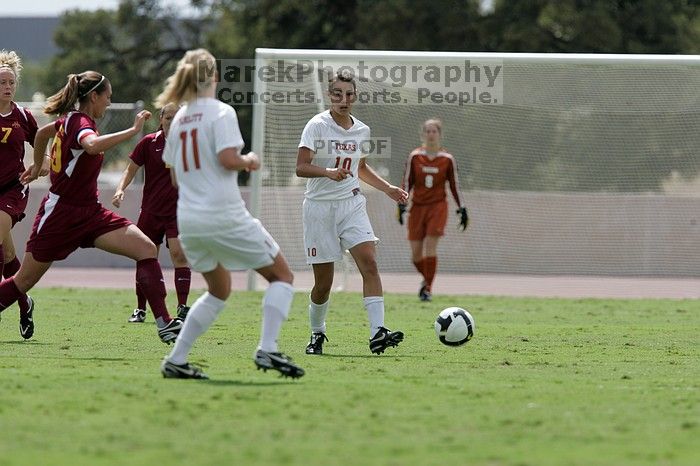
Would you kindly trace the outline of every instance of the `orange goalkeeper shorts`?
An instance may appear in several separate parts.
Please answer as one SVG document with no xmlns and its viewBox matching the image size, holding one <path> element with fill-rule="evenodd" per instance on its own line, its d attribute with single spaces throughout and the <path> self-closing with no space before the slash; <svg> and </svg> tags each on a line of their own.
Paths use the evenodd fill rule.
<svg viewBox="0 0 700 466">
<path fill-rule="evenodd" d="M 413 205 L 409 211 L 408 224 L 408 240 L 413 241 L 423 240 L 427 236 L 435 236 L 440 237 L 444 235 L 444 230 L 447 222 L 448 204 L 446 200 L 440 202 L 423 205 Z"/>
</svg>

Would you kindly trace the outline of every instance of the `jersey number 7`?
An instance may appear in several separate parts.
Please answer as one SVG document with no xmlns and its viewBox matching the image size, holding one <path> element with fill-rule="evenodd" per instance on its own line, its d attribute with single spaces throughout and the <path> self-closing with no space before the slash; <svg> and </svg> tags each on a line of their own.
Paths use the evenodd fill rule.
<svg viewBox="0 0 700 466">
<path fill-rule="evenodd" d="M 195 128 L 190 130 L 190 134 L 192 141 L 192 150 L 194 162 L 194 169 L 200 169 L 200 164 L 198 147 L 197 138 L 197 129 Z M 181 131 L 180 135 L 182 151 L 183 169 L 186 173 L 189 169 L 187 158 L 187 131 Z"/>
</svg>

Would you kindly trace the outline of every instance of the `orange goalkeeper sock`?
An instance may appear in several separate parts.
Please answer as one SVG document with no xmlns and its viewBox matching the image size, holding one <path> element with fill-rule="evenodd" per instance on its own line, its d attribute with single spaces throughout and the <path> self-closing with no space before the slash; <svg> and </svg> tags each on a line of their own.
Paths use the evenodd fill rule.
<svg viewBox="0 0 700 466">
<path fill-rule="evenodd" d="M 413 261 L 413 263 L 417 271 L 422 275 L 424 280 L 426 280 L 426 276 L 424 270 L 424 258 L 420 258 L 422 259 L 418 261 Z"/>
<path fill-rule="evenodd" d="M 433 281 L 436 273 L 437 265 L 437 256 L 427 256 L 423 259 L 425 274 L 426 286 L 426 290 L 430 292 L 431 290 Z"/>
</svg>

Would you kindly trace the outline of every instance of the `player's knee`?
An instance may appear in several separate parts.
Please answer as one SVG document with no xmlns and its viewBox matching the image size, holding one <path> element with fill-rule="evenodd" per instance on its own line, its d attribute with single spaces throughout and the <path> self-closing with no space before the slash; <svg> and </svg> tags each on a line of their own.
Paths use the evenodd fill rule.
<svg viewBox="0 0 700 466">
<path fill-rule="evenodd" d="M 375 256 L 362 257 L 358 262 L 358 267 L 362 275 L 368 274 L 366 275 L 378 274 L 378 268 Z"/>
<path fill-rule="evenodd" d="M 137 247 L 138 251 L 138 256 L 140 256 L 140 259 L 153 258 L 157 258 L 158 254 L 157 248 L 153 242 L 149 238 L 144 237 L 143 241 L 140 241 Z"/>
</svg>

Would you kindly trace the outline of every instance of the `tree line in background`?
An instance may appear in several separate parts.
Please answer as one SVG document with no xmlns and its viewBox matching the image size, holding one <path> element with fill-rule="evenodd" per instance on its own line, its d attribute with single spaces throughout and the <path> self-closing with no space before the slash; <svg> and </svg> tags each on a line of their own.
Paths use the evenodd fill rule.
<svg viewBox="0 0 700 466">
<path fill-rule="evenodd" d="M 94 68 L 110 77 L 114 89 L 113 102 L 144 100 L 148 108 L 185 50 L 201 46 L 210 49 L 219 58 L 254 58 L 256 47 L 327 49 L 367 49 L 433 51 L 695 54 L 700 53 L 700 21 L 698 2 L 691 0 L 533 0 L 525 1 L 367 0 L 190 0 L 195 15 L 186 16 L 157 0 L 122 0 L 116 10 L 74 11 L 64 13 L 54 38 L 60 52 L 43 66 L 29 63 L 23 85 L 26 89 L 31 84 L 47 95 L 57 91 L 65 82 L 67 74 Z M 251 106 L 237 108 L 245 141 L 250 141 Z"/>
</svg>

